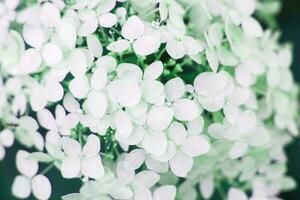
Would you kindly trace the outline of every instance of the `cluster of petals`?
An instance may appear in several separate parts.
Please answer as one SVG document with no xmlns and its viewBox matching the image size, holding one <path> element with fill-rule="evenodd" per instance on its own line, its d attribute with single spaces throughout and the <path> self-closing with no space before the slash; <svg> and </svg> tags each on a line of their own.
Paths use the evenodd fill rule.
<svg viewBox="0 0 300 200">
<path fill-rule="evenodd" d="M 34 4 L 26 4 L 24 0 L 4 0 L 0 6 L 0 161 L 5 157 L 5 149 L 12 146 L 15 139 L 26 148 L 35 148 L 34 152 L 18 151 L 15 162 L 20 173 L 15 179 L 12 186 L 13 195 L 22 199 L 28 198 L 31 194 L 39 200 L 48 200 L 51 196 L 51 182 L 43 173 L 38 173 L 38 162 L 46 163 L 60 170 L 62 177 L 67 179 L 76 178 L 83 180 L 83 184 L 79 192 L 62 196 L 63 200 L 115 199 L 156 200 L 195 200 L 199 195 L 210 200 L 222 179 L 250 185 L 244 190 L 252 190 L 251 198 L 242 188 L 232 187 L 227 192 L 228 200 L 256 200 L 274 198 L 280 191 L 294 186 L 293 180 L 285 175 L 283 167 L 286 163 L 284 148 L 298 133 L 297 123 L 299 106 L 297 101 L 299 90 L 294 82 L 290 68 L 292 58 L 290 46 L 279 45 L 277 34 L 263 28 L 253 14 L 265 8 L 256 0 L 126 0 L 80 0 L 74 1 L 52 0 L 39 0 Z M 193 72 L 192 81 L 179 75 L 181 71 Z"/>
</svg>

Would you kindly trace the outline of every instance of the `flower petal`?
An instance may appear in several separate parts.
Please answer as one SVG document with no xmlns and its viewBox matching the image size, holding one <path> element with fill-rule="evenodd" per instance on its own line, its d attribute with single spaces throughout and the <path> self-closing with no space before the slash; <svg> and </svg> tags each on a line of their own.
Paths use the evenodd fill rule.
<svg viewBox="0 0 300 200">
<path fill-rule="evenodd" d="M 177 100 L 181 98 L 184 94 L 186 89 L 185 90 L 185 85 L 182 79 L 178 77 L 170 80 L 165 84 L 165 90 L 166 98 L 167 100 L 172 102 Z"/>
<path fill-rule="evenodd" d="M 25 199 L 29 197 L 31 192 L 31 184 L 28 178 L 24 176 L 20 175 L 16 177 L 15 178 L 12 185 L 12 194 L 16 197 L 21 199 Z"/>
<path fill-rule="evenodd" d="M 191 121 L 197 118 L 199 113 L 199 110 L 197 105 L 194 101 L 187 99 L 182 99 L 175 101 L 172 107 L 174 112 L 174 116 L 177 120 L 182 121 Z"/>
<path fill-rule="evenodd" d="M 153 195 L 153 200 L 175 200 L 176 194 L 176 187 L 172 185 L 164 185 L 162 186 L 161 186 L 155 189 Z"/>
<path fill-rule="evenodd" d="M 83 159 L 81 165 L 81 172 L 84 176 L 89 177 L 94 179 L 98 179 L 102 177 L 104 174 L 104 168 L 102 164 L 102 161 L 100 155 L 97 155 L 92 157 L 86 158 Z"/>
<path fill-rule="evenodd" d="M 190 135 L 192 136 L 188 136 L 184 142 L 182 148 L 184 153 L 191 157 L 194 157 L 202 155 L 206 153 L 210 150 L 210 145 L 206 139 L 205 139 L 201 136 L 194 136 Z"/>
<path fill-rule="evenodd" d="M 237 188 L 232 188 L 234 187 L 230 188 L 229 192 L 228 193 L 228 200 L 246 200 L 248 199 L 246 193 L 241 190 Z"/>
<path fill-rule="evenodd" d="M 145 150 L 149 153 L 153 154 L 154 155 L 162 155 L 166 152 L 167 148 L 167 139 L 166 135 L 162 132 L 156 132 L 152 131 L 145 135 L 142 141 L 142 145 Z"/>
<path fill-rule="evenodd" d="M 150 188 L 157 183 L 160 177 L 157 173 L 151 171 L 145 170 L 143 171 L 142 171 L 137 174 L 136 175 L 133 181 L 137 184 L 141 184 L 147 187 L 148 188 Z"/>
<path fill-rule="evenodd" d="M 81 165 L 80 160 L 78 157 L 66 157 L 62 160 L 61 169 L 61 173 L 64 178 L 68 179 L 75 178 L 79 176 L 80 170 Z"/>
<path fill-rule="evenodd" d="M 52 189 L 51 184 L 48 178 L 43 175 L 36 175 L 32 180 L 32 192 L 34 196 L 38 199 L 44 200 L 49 199 L 51 195 L 51 191 Z"/>
<path fill-rule="evenodd" d="M 89 91 L 89 84 L 88 80 L 86 76 L 81 76 L 83 77 L 76 77 L 72 80 L 70 81 L 69 86 L 70 91 L 73 96 L 79 99 L 85 98 L 87 95 Z"/>
<path fill-rule="evenodd" d="M 135 170 L 139 168 L 144 163 L 145 159 L 145 151 L 141 149 L 135 149 L 126 155 L 126 156 L 124 160 L 124 168 L 126 168 L 128 170 Z"/>
<path fill-rule="evenodd" d="M 173 112 L 171 108 L 164 106 L 153 106 L 150 110 L 147 115 L 147 125 L 153 129 L 154 130 L 160 131 L 166 129 L 170 124 L 173 118 Z"/>
<path fill-rule="evenodd" d="M 16 166 L 19 172 L 24 175 L 28 177 L 32 177 L 33 176 L 37 173 L 38 169 L 38 162 L 37 162 L 33 160 L 28 159 L 29 154 L 30 155 L 28 152 L 21 150 L 19 150 L 16 155 Z"/>
<path fill-rule="evenodd" d="M 193 158 L 190 157 L 184 154 L 182 150 L 179 150 L 175 155 L 171 161 L 170 162 L 170 168 L 171 170 L 176 176 L 181 177 L 186 177 L 188 172 L 190 171 L 193 165 Z"/>
<path fill-rule="evenodd" d="M 62 148 L 67 155 L 70 156 L 75 156 L 75 157 L 80 155 L 81 153 L 81 148 L 80 144 L 77 140 L 67 137 L 62 137 L 61 141 L 62 147 Z"/>
<path fill-rule="evenodd" d="M 144 25 L 142 21 L 141 21 L 139 17 L 135 16 L 130 16 L 132 17 L 129 17 L 123 26 L 121 32 L 123 37 L 131 41 L 132 41 L 138 38 L 143 35 L 144 31 Z"/>
<path fill-rule="evenodd" d="M 50 130 L 55 129 L 56 127 L 56 123 L 54 118 L 52 114 L 49 110 L 45 109 L 42 109 L 37 112 L 37 118 L 39 122 L 39 123 L 42 127 L 47 129 Z"/>
<path fill-rule="evenodd" d="M 119 133 L 125 137 L 127 137 L 131 134 L 133 130 L 133 126 L 129 116 L 127 113 L 121 110 L 118 110 L 114 115 L 114 121 L 116 128 L 116 129 Z"/>
<path fill-rule="evenodd" d="M 100 145 L 100 140 L 96 135 L 92 134 L 88 136 L 86 144 L 84 145 L 82 153 L 86 156 L 92 156 L 97 155 L 100 151 L 101 145 L 100 147 L 101 143 Z"/>
<path fill-rule="evenodd" d="M 159 38 L 151 36 L 142 36 L 133 42 L 133 48 L 135 53 L 140 56 L 146 56 L 154 53 L 158 50 L 160 46 L 160 42 Z"/>
<path fill-rule="evenodd" d="M 108 103 L 108 102 L 107 98 L 105 94 L 99 91 L 91 91 L 88 95 L 88 96 L 85 102 L 86 109 L 87 113 L 91 114 L 94 118 L 99 119 L 101 119 L 105 114 L 107 109 Z"/>
</svg>

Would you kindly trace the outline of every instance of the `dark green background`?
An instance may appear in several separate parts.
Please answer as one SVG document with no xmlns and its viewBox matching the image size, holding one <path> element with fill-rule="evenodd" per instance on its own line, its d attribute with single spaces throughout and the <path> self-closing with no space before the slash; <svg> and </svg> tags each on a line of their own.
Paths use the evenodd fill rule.
<svg viewBox="0 0 300 200">
<path fill-rule="evenodd" d="M 292 67 L 294 74 L 295 79 L 300 83 L 300 68 L 299 70 L 300 62 L 300 0 L 284 0 L 283 9 L 278 17 L 279 25 L 282 31 L 282 41 L 289 41 L 293 42 L 294 46 L 294 61 Z M 0 200 L 16 200 L 11 195 L 11 188 L 13 177 L 17 175 L 17 170 L 16 170 L 14 161 L 15 157 L 15 152 L 18 148 L 15 144 L 14 148 L 8 150 L 6 158 L 0 164 Z M 63 180 L 57 170 L 51 170 L 47 175 L 50 179 L 53 187 L 52 200 L 59 200 L 62 195 L 74 192 L 77 192 L 80 186 L 80 182 L 77 180 Z M 300 186 L 300 141 L 296 140 L 290 145 L 286 148 L 288 155 L 289 159 L 288 166 L 288 171 L 289 175 L 295 178 Z M 281 197 L 287 200 L 300 200 L 300 190 L 299 188 L 295 190 L 287 193 L 283 193 Z M 41 169 L 45 168 L 45 166 L 40 166 Z"/>
</svg>

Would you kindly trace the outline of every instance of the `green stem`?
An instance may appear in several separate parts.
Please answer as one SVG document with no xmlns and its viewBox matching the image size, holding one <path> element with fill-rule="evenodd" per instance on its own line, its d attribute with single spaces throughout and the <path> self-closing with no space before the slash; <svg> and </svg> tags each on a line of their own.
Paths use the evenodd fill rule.
<svg viewBox="0 0 300 200">
<path fill-rule="evenodd" d="M 43 174 L 44 175 L 50 171 L 54 166 L 55 165 L 54 162 L 52 163 L 45 168 L 40 174 Z"/>
</svg>

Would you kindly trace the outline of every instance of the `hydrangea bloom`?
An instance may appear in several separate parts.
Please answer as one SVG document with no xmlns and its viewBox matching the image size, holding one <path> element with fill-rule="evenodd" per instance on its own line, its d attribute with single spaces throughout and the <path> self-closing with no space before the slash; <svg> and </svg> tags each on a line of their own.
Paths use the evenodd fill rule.
<svg viewBox="0 0 300 200">
<path fill-rule="evenodd" d="M 51 177 L 47 178 L 46 174 L 51 167 L 60 170 L 63 179 L 77 178 L 82 180 L 81 190 L 62 196 L 62 200 L 110 200 L 115 199 L 156 200 L 182 200 L 209 199 L 218 194 L 221 199 L 237 200 L 248 200 L 275 199 L 278 194 L 295 186 L 294 180 L 286 175 L 286 157 L 283 149 L 298 133 L 298 87 L 294 82 L 290 67 L 292 58 L 290 46 L 278 43 L 278 34 L 275 30 L 263 28 L 256 15 L 272 17 L 279 5 L 258 0 L 52 0 L 5 0 L 0 2 L 0 161 L 5 157 L 5 149 L 13 145 L 15 139 L 27 150 L 19 150 L 16 157 L 16 166 L 21 175 L 16 176 L 12 186 L 13 195 L 24 200 L 32 194 L 36 199 L 45 200 L 51 198 Z M 49 167 L 39 172 L 39 163 L 47 163 Z"/>
</svg>

